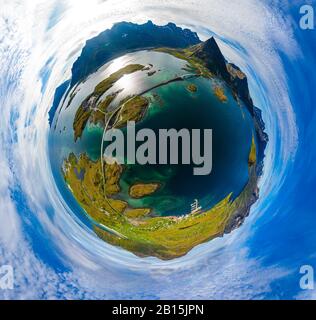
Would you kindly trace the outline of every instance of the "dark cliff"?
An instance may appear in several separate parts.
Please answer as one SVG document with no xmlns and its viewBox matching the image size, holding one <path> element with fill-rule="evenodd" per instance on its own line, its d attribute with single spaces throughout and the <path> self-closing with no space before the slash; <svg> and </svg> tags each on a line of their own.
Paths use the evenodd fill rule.
<svg viewBox="0 0 316 320">
<path fill-rule="evenodd" d="M 248 85 L 248 81 L 246 76 L 238 67 L 233 64 L 227 62 L 220 49 L 214 37 L 212 37 L 206 41 L 197 45 L 192 47 L 191 49 L 193 53 L 192 55 L 197 58 L 204 62 L 205 66 L 214 74 L 221 77 L 227 84 L 231 86 L 234 91 L 239 97 L 245 103 L 249 110 L 252 115 L 254 115 L 253 104 L 252 100 L 250 96 Z"/>
<path fill-rule="evenodd" d="M 80 56 L 74 64 L 72 68 L 72 75 L 71 86 L 75 85 L 104 64 L 116 57 L 129 52 L 143 48 L 160 47 L 185 48 L 197 44 L 201 42 L 197 34 L 187 29 L 183 29 L 172 23 L 162 26 L 158 26 L 149 21 L 147 23 L 140 25 L 128 22 L 121 22 L 113 25 L 113 27 L 101 33 L 97 36 L 87 41 Z"/>
<path fill-rule="evenodd" d="M 230 82 L 230 75 L 227 70 L 226 65 L 226 61 L 218 45 L 213 37 L 208 40 L 202 43 L 197 45 L 192 48 L 193 56 L 203 61 L 206 67 L 213 73 L 217 75 L 222 77 L 226 81 Z"/>
</svg>

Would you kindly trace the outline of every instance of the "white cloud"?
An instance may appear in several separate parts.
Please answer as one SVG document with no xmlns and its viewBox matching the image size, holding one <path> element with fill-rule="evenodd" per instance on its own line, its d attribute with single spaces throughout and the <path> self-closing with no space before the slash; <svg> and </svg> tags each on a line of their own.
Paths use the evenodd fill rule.
<svg viewBox="0 0 316 320">
<path fill-rule="evenodd" d="M 282 143 L 278 157 L 287 162 L 295 152 L 297 136 L 295 118 L 289 98 L 285 72 L 275 45 L 291 58 L 299 54 L 288 20 L 277 11 L 271 10 L 262 3 L 254 0 L 236 1 L 202 0 L 197 7 L 190 1 L 148 1 L 144 4 L 137 0 L 119 1 L 82 1 L 34 1 L 30 2 L 5 0 L 1 8 L 0 27 L 0 50 L 0 95 L 1 99 L 0 142 L 2 152 L 0 156 L 0 249 L 2 260 L 14 264 L 17 288 L 11 292 L 0 292 L 7 298 L 96 298 L 100 297 L 139 298 L 146 297 L 169 298 L 259 298 L 271 290 L 270 283 L 287 275 L 286 271 L 279 267 L 263 268 L 260 261 L 249 259 L 242 248 L 243 240 L 247 239 L 251 231 L 249 224 L 232 235 L 198 247 L 186 257 L 165 263 L 152 258 L 140 259 L 125 251 L 105 244 L 77 220 L 59 194 L 50 174 L 49 160 L 47 154 L 47 136 L 48 132 L 47 113 L 51 105 L 55 88 L 70 76 L 70 69 L 86 40 L 117 21 L 126 20 L 141 22 L 151 19 L 160 24 L 173 21 L 181 25 L 191 25 L 205 35 L 208 28 L 228 41 L 238 44 L 246 50 L 233 50 L 221 41 L 225 55 L 248 73 L 253 94 L 264 111 L 271 139 L 264 183 L 270 187 L 263 192 L 277 191 L 281 183 L 286 167 L 272 180 L 275 161 L 275 142 L 279 133 Z M 32 243 L 32 237 L 43 235 L 52 242 L 47 246 L 56 250 L 53 254 L 59 258 L 67 271 L 57 271 L 37 254 Z M 51 57 L 53 66 L 44 94 L 39 72 Z M 57 5 L 62 5 L 62 19 L 58 20 L 48 29 L 48 20 Z M 12 198 L 12 190 L 22 194 L 25 204 L 25 213 L 16 207 L 17 199 Z M 253 76 L 254 72 L 260 79 L 260 84 Z M 42 230 L 34 228 L 38 223 Z M 172 289 L 176 280 L 177 287 Z"/>
</svg>

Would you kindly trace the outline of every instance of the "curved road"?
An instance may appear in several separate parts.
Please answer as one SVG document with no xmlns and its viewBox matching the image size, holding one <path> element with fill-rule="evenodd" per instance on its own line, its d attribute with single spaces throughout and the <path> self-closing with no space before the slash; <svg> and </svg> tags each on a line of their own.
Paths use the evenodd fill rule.
<svg viewBox="0 0 316 320">
<path fill-rule="evenodd" d="M 102 112 L 105 116 L 105 126 L 102 139 L 100 155 L 103 181 L 103 186 L 104 196 L 110 207 L 114 210 L 115 210 L 111 205 L 107 198 L 105 190 L 105 178 L 104 161 L 103 152 L 104 146 L 104 142 L 105 134 L 112 119 L 117 113 L 121 111 L 125 104 L 132 100 L 135 96 L 129 99 L 121 105 L 120 105 L 116 108 L 108 119 L 106 119 L 106 113 Z M 167 80 L 145 90 L 136 96 L 140 96 L 145 94 L 155 89 L 168 84 L 179 81 L 184 81 L 189 79 L 196 78 L 200 77 L 202 75 L 192 74 L 184 74 L 186 75 L 179 76 L 169 80 Z M 118 121 L 114 122 L 113 127 L 117 123 L 117 122 Z M 119 114 L 118 113 L 117 119 L 119 118 Z M 100 111 L 102 110 L 97 109 Z"/>
</svg>

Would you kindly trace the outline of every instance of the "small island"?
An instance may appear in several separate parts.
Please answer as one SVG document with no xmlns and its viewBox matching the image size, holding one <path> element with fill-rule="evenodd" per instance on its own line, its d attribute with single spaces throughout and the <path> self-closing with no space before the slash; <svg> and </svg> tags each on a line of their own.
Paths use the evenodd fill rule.
<svg viewBox="0 0 316 320">
<path fill-rule="evenodd" d="M 160 187 L 160 184 L 158 183 L 149 183 L 147 184 L 143 183 L 139 183 L 141 184 L 136 184 L 130 187 L 129 192 L 130 197 L 134 198 L 135 199 L 139 199 L 152 194 L 157 191 Z"/>
<path fill-rule="evenodd" d="M 108 95 L 105 99 L 101 101 L 101 97 L 110 89 L 114 86 L 115 83 L 119 80 L 125 75 L 131 74 L 140 71 L 145 71 L 145 66 L 138 64 L 130 64 L 118 70 L 102 81 L 96 86 L 92 94 L 89 95 L 82 103 L 79 107 L 75 115 L 74 122 L 73 121 L 74 137 L 75 141 L 82 136 L 84 130 L 89 120 L 95 123 L 101 121 L 99 122 L 104 122 L 105 113 L 108 107 L 117 96 L 120 92 L 116 92 Z"/>
<path fill-rule="evenodd" d="M 249 155 L 248 163 L 250 167 L 254 165 L 255 163 L 256 165 L 257 158 L 256 153 L 257 153 L 255 140 L 253 135 L 251 147 Z"/>
<path fill-rule="evenodd" d="M 188 91 L 189 91 L 193 93 L 197 92 L 197 86 L 194 84 L 189 84 L 187 87 Z"/>
<path fill-rule="evenodd" d="M 64 178 L 69 188 L 88 216 L 94 220 L 94 230 L 100 238 L 114 245 L 120 246 L 131 251 L 138 256 L 155 256 L 163 260 L 167 260 L 183 256 L 196 245 L 223 235 L 235 228 L 235 221 L 242 211 L 248 211 L 249 201 L 254 202 L 254 192 L 257 180 L 255 170 L 251 169 L 249 182 L 240 196 L 233 201 L 232 194 L 229 195 L 209 210 L 203 211 L 199 214 L 189 214 L 182 216 L 150 217 L 151 208 L 131 208 L 128 203 L 117 198 L 105 197 L 103 192 L 104 188 L 100 161 L 91 161 L 85 153 L 77 157 L 72 153 L 64 162 L 62 170 Z M 112 167 L 107 177 L 114 180 L 109 184 L 116 190 L 118 168 Z M 82 172 L 82 176 L 77 175 Z"/>
<path fill-rule="evenodd" d="M 120 192 L 120 188 L 119 183 L 123 169 L 121 165 L 116 163 L 112 163 L 114 164 L 106 164 L 105 167 L 105 173 L 104 177 L 105 181 L 104 190 L 107 196 L 112 196 Z"/>
<path fill-rule="evenodd" d="M 217 86 L 214 88 L 214 92 L 217 98 L 222 102 L 227 102 L 228 100 L 227 96 L 226 96 L 223 88 L 219 86 Z"/>
<path fill-rule="evenodd" d="M 132 121 L 137 122 L 141 120 L 146 112 L 149 105 L 149 100 L 144 97 L 140 96 L 136 96 L 132 98 L 130 98 L 125 102 L 121 102 L 122 108 L 121 106 L 120 112 L 117 117 L 116 123 L 114 127 L 119 128 L 126 126 L 128 121 Z"/>
</svg>

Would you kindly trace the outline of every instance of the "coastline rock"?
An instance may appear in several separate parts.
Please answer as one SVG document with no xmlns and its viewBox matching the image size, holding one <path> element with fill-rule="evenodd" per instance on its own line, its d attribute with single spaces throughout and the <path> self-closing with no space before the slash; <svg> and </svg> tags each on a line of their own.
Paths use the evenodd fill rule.
<svg viewBox="0 0 316 320">
<path fill-rule="evenodd" d="M 156 26 L 151 20 L 146 23 L 140 25 L 128 22 L 122 22 L 114 24 L 112 28 L 101 33 L 97 36 L 87 41 L 80 56 L 74 64 L 72 68 L 72 73 L 71 86 L 81 81 L 90 74 L 107 62 L 120 55 L 137 50 L 154 47 L 161 47 L 184 48 L 194 45 L 201 42 L 197 34 L 187 29 L 183 29 L 172 23 L 162 26 Z"/>
</svg>

